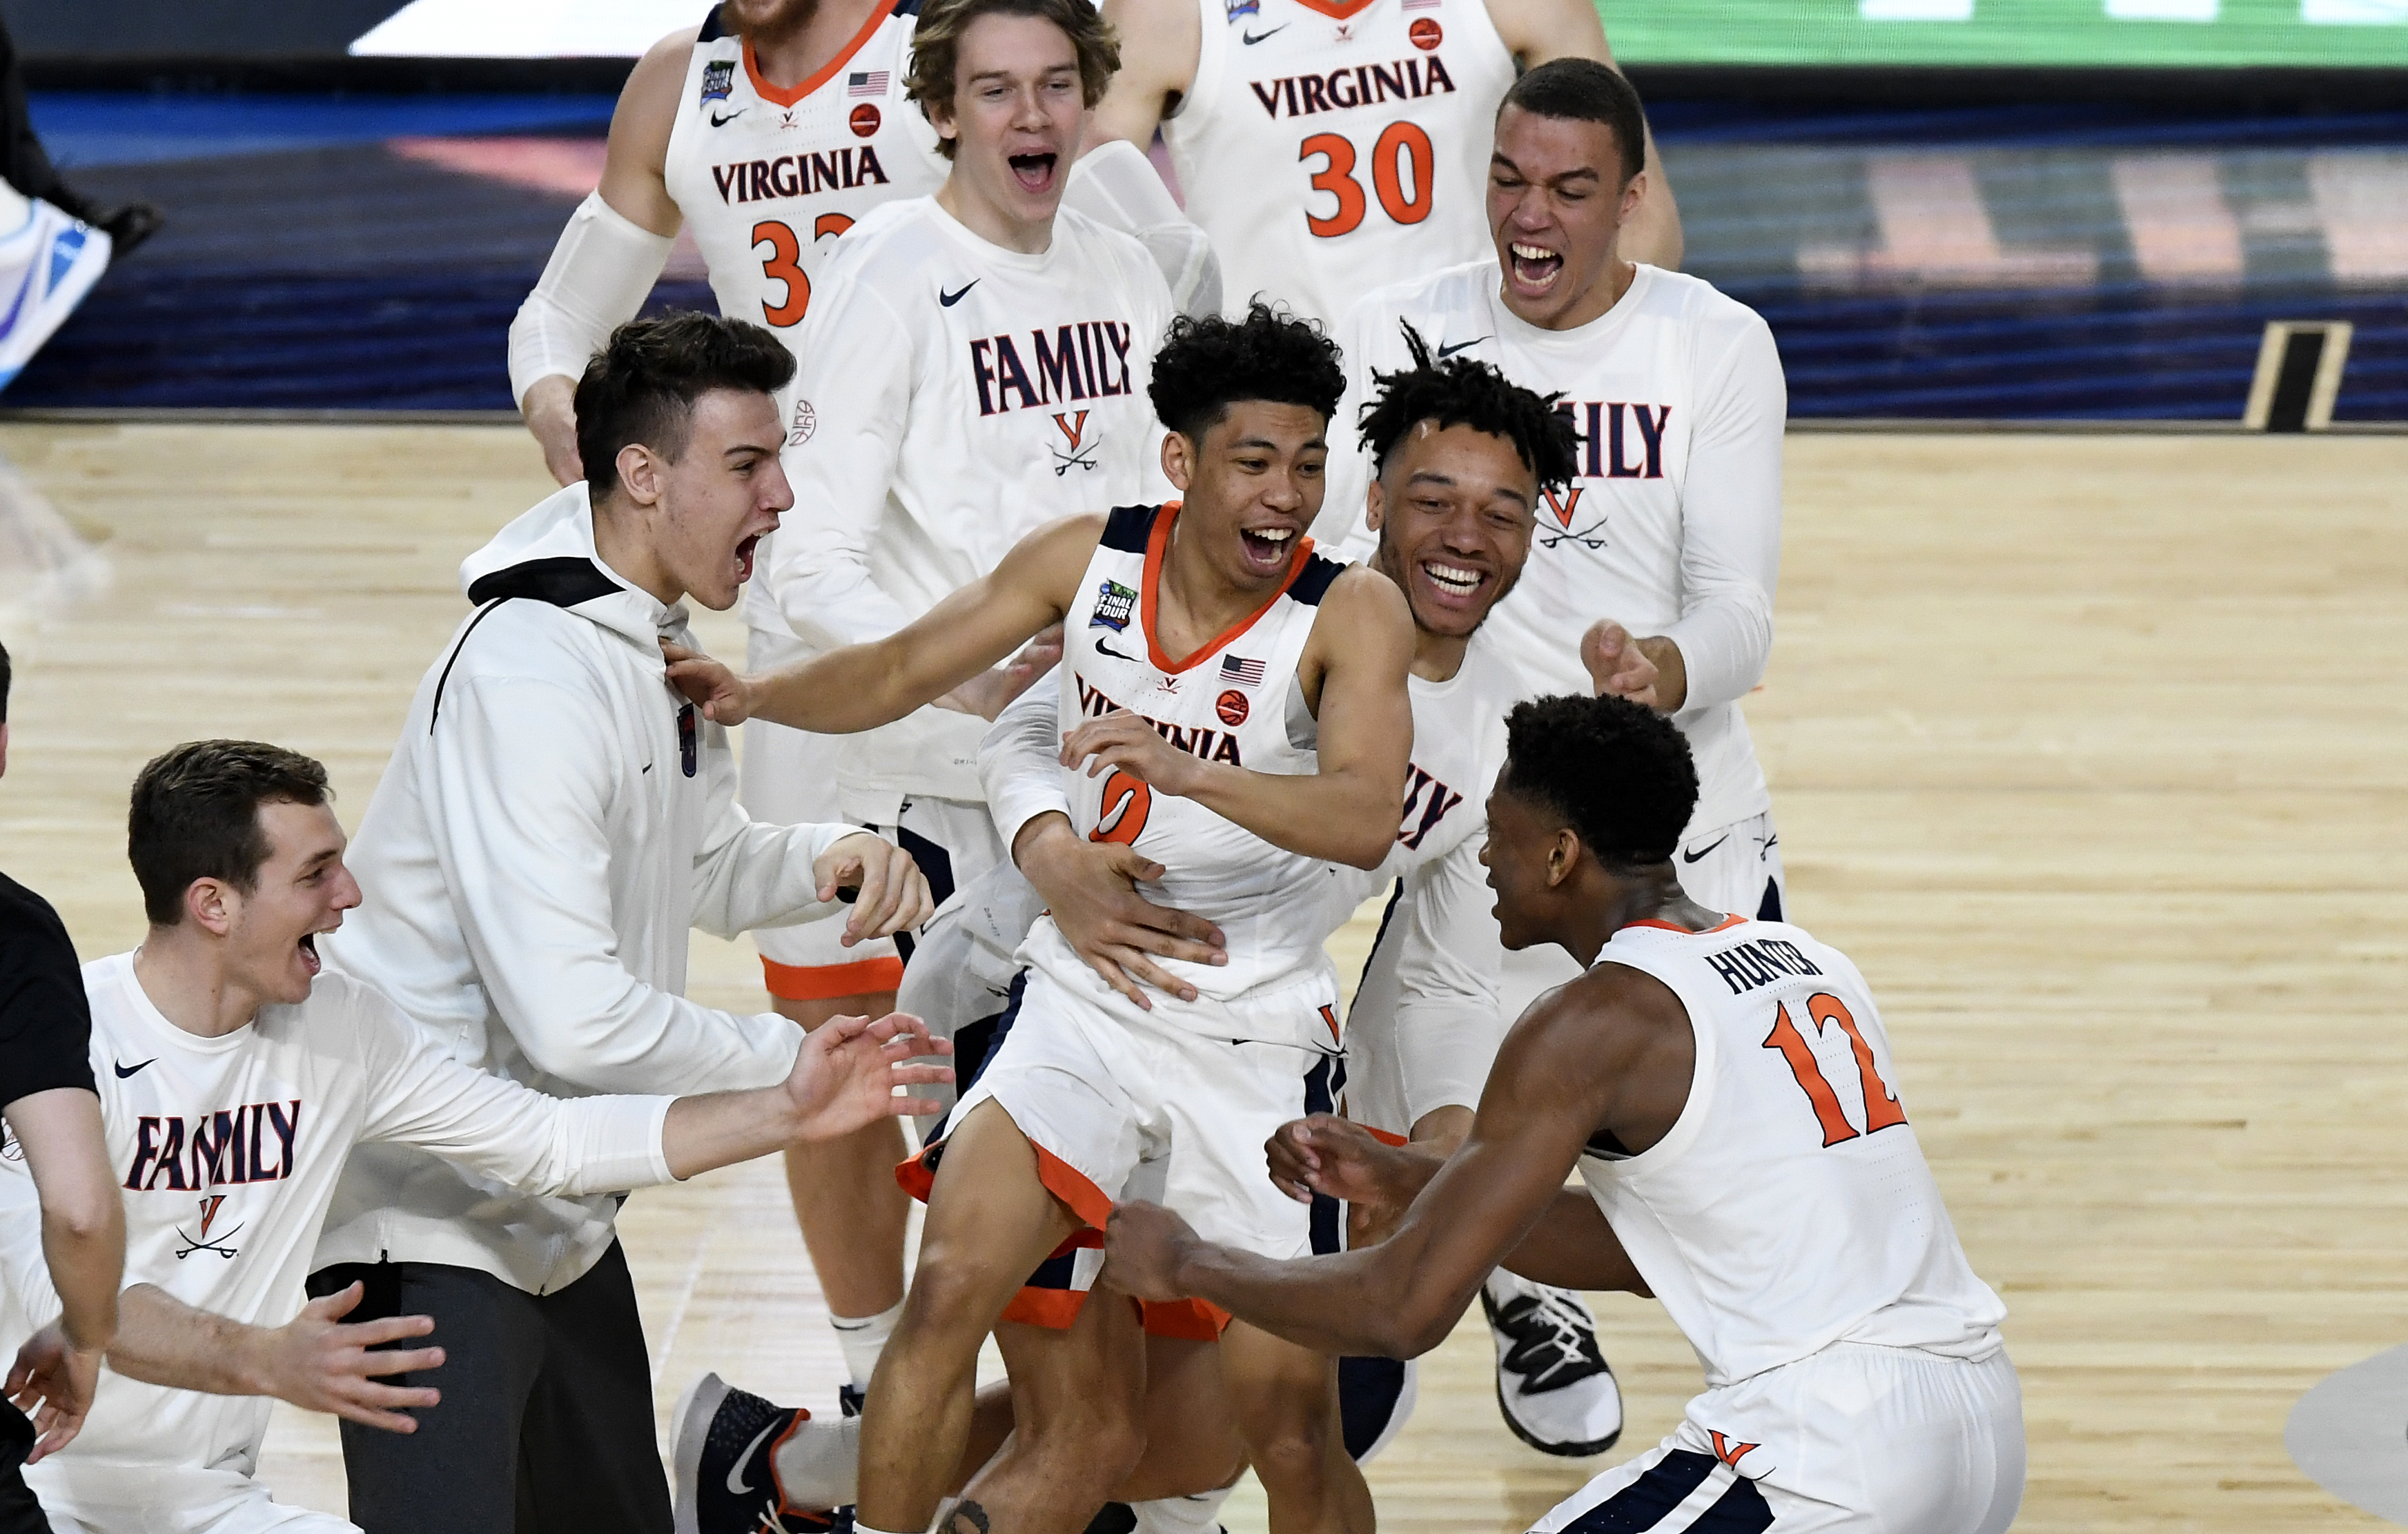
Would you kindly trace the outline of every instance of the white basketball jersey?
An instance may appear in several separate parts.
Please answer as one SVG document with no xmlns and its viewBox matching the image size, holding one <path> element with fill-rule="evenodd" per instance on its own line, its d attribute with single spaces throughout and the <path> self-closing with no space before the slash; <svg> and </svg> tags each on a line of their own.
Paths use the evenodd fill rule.
<svg viewBox="0 0 2408 1534">
<path fill-rule="evenodd" d="M 1258 292 L 1331 325 L 1365 290 L 1478 256 L 1491 249 L 1484 206 L 1494 116 L 1516 69 L 1482 0 L 1198 0 L 1202 40 L 1192 87 L 1162 126 L 1189 215 L 1208 233 L 1223 265 L 1226 302 L 1239 310 Z"/>
<path fill-rule="evenodd" d="M 1689 1097 L 1672 1130 L 1636 1157 L 1598 1138 L 1578 1164 L 1585 1184 L 1639 1270 L 1698 1355 L 1709 1387 L 1724 1386 L 1845 1340 L 1975 1359 L 1998 1349 L 2004 1305 L 1971 1269 L 1898 1095 L 1891 1052 L 1870 989 L 1848 958 L 1794 925 L 1734 918 L 1702 934 L 1646 921 L 1618 930 L 1598 957 L 1656 977 L 1686 1008 L 1697 1044 Z"/>
<path fill-rule="evenodd" d="M 1301 547 L 1288 585 L 1253 616 L 1194 654 L 1174 662 L 1154 639 L 1157 581 L 1178 503 L 1114 509 L 1083 578 L 1078 603 L 1066 617 L 1059 713 L 1067 728 L 1122 708 L 1140 716 L 1174 745 L 1203 759 L 1276 775 L 1317 772 L 1316 727 L 1295 675 L 1324 595 L 1343 567 Z M 1225 1001 L 1330 967 L 1321 944 L 1335 927 L 1327 896 L 1329 864 L 1277 847 L 1192 800 L 1160 793 L 1117 770 L 1092 777 L 1075 769 L 1068 778 L 1072 824 L 1091 840 L 1127 844 L 1167 869 L 1146 897 L 1211 921 L 1224 930 L 1229 962 L 1224 967 L 1158 960 L 1208 997 Z"/>
<path fill-rule="evenodd" d="M 883 0 L 853 39 L 814 77 L 781 92 L 758 76 L 749 45 L 724 28 L 721 7 L 714 7 L 699 30 L 665 160 L 665 183 L 703 256 L 723 315 L 766 325 L 789 342 L 810 302 L 813 283 L 833 240 L 876 206 L 933 192 L 947 174 L 934 131 L 903 87 L 921 0 Z"/>
<path fill-rule="evenodd" d="M 1372 871 L 1339 867 L 1334 897 L 1345 902 L 1348 913 L 1377 890 L 1443 858 L 1485 829 L 1485 799 L 1506 753 L 1505 714 L 1524 694 L 1518 675 L 1483 625 L 1472 634 L 1455 676 L 1439 682 L 1410 675 L 1407 683 L 1415 733 L 1397 843 L 1387 859 Z"/>
<path fill-rule="evenodd" d="M 1614 618 L 1637 635 L 1661 634 L 1683 618 L 1687 602 L 1712 580 L 1735 578 L 1703 564 L 1713 518 L 1759 516 L 1777 549 L 1781 488 L 1779 445 L 1786 393 L 1770 331 L 1757 314 L 1698 279 L 1641 265 L 1626 295 L 1599 319 L 1570 331 L 1544 331 L 1519 319 L 1501 301 L 1499 270 L 1492 256 L 1366 295 L 1340 329 L 1349 385 L 1332 431 L 1353 437 L 1355 408 L 1374 394 L 1373 374 L 1413 366 L 1398 322 L 1409 322 L 1438 355 L 1466 355 L 1493 364 L 1518 385 L 1559 394 L 1581 435 L 1576 480 L 1544 495 L 1523 578 L 1484 624 L 1523 674 L 1527 695 L 1594 691 L 1577 651 L 1583 632 L 1598 618 Z M 1686 709 L 1675 718 L 1689 741 L 1701 786 L 1692 828 L 1706 831 L 1767 811 L 1770 797 L 1740 706 L 1734 702 Z M 1362 510 L 1371 466 L 1360 451 L 1333 443 L 1328 505 L 1353 523 L 1344 546 L 1349 554 L 1372 546 Z M 1688 484 L 1700 443 L 1714 453 L 1727 484 L 1737 475 L 1742 509 L 1692 505 Z"/>
</svg>

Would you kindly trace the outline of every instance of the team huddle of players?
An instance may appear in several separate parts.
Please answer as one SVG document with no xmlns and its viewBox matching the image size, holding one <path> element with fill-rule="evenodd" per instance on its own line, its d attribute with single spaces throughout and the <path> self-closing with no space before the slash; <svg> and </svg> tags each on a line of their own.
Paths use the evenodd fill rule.
<svg viewBox="0 0 2408 1534">
<path fill-rule="evenodd" d="M 463 564 L 471 612 L 422 681 L 392 765 L 347 850 L 316 763 L 255 742 L 178 747 L 136 784 L 132 848 L 152 926 L 141 950 L 86 968 L 104 1117 L 132 1231 L 112 1381 L 26 1472 L 56 1529 L 798 1531 L 1204 1529 L 1250 1466 L 1282 1530 L 1372 1527 L 1362 1470 L 1412 1410 L 1411 1366 L 1480 1297 L 1508 1424 L 1545 1453 L 1602 1453 L 1622 1414 L 1581 1288 L 1656 1294 L 1697 1348 L 1709 1386 L 1662 1445 L 1595 1479 L 1540 1529 L 2004 1529 L 2023 1486 L 2021 1411 L 1996 1297 L 1968 1268 L 1905 1117 L 1874 999 L 1847 958 L 1788 924 L 1770 797 L 1739 705 L 1770 654 L 1785 392 L 1764 322 L 1678 266 L 1678 215 L 1587 0 L 730 0 L 638 64 L 612 124 L 608 163 L 510 332 L 512 387 L 562 488 Z M 612 1218 L 626 1190 L 779 1149 L 852 1378 L 829 1419 L 703 1377 L 676 1407 L 672 1489 L 653 1449 L 652 1378 Z M 0 1211 L 22 1393 L 74 1404 L 30 1181 L 0 1166 Z M 270 1395 L 341 1412 L 351 1523 L 276 1504 L 252 1478 Z M 776 1012 L 746 1018 L 683 999 L 685 931 L 754 932 Z M 701 249 L 723 315 L 634 320 L 682 228 Z M 1364 900 L 1394 892 L 1348 1011 L 1324 942 Z M 684 627 L 687 597 L 748 621 L 742 669 L 700 652 Z M 909 1197 L 927 1204 L 916 1268 L 903 1272 Z M 913 1154 L 896 1120 L 942 1111 Z M 990 1336 L 1010 1383 L 976 1388 Z M 1146 156 L 1158 133 L 1184 207 Z"/>
</svg>

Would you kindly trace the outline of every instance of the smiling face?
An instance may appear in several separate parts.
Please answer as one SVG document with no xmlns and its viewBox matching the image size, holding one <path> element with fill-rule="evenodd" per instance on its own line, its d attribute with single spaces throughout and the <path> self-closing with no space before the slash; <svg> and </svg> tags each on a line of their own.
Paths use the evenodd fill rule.
<svg viewBox="0 0 2408 1534">
<path fill-rule="evenodd" d="M 1320 510 L 1325 486 L 1326 418 L 1309 406 L 1240 400 L 1194 442 L 1179 432 L 1168 435 L 1162 451 L 1165 471 L 1183 494 L 1181 538 L 1197 538 L 1210 566 L 1238 590 L 1269 593 L 1287 581 L 1306 532 Z"/>
<path fill-rule="evenodd" d="M 1635 210 L 1644 189 L 1644 171 L 1621 183 L 1621 156 L 1612 128 L 1603 122 L 1542 116 L 1509 104 L 1498 116 L 1490 170 L 1487 216 L 1503 275 L 1503 297 L 1515 315 L 1541 328 L 1567 329 L 1602 314 L 1614 301 L 1618 230 Z"/>
<path fill-rule="evenodd" d="M 1552 916 L 1563 904 L 1567 858 L 1576 842 L 1559 818 L 1547 808 L 1510 790 L 1501 772 L 1486 802 L 1487 839 L 1479 858 L 1488 870 L 1486 882 L 1496 896 L 1494 909 L 1504 948 L 1518 951 L 1553 941 Z"/>
<path fill-rule="evenodd" d="M 1448 639 L 1468 637 L 1520 579 L 1534 531 L 1536 479 L 1509 440 L 1460 423 L 1440 428 L 1426 420 L 1405 433 L 1369 493 L 1369 523 L 1381 534 L 1374 564 L 1404 591 L 1417 627 Z"/>
<path fill-rule="evenodd" d="M 294 1005 L 306 1000 L 321 967 L 315 939 L 340 926 L 343 911 L 361 904 L 361 889 L 341 861 L 347 839 L 330 806 L 271 800 L 254 812 L 269 850 L 248 891 L 222 879 L 199 879 L 186 891 L 187 921 L 196 920 L 222 939 L 222 958 L 226 983 L 270 1002 Z"/>
<path fill-rule="evenodd" d="M 667 603 L 687 595 L 715 611 L 731 608 L 752 569 L 759 539 L 774 530 L 794 498 L 778 456 L 783 438 L 774 400 L 764 393 L 713 389 L 695 400 L 686 446 L 673 462 L 640 445 L 623 450 L 620 466 L 624 490 L 612 500 L 629 499 L 641 523 L 643 550 L 626 560 L 616 544 L 605 551 L 607 563 Z"/>
<path fill-rule="evenodd" d="M 932 104 L 930 117 L 939 135 L 954 145 L 951 184 L 982 210 L 1015 230 L 1049 228 L 1081 145 L 1084 106 L 1078 54 L 1070 36 L 1052 21 L 1038 17 L 992 12 L 977 16 L 962 33 L 951 105 Z"/>
</svg>

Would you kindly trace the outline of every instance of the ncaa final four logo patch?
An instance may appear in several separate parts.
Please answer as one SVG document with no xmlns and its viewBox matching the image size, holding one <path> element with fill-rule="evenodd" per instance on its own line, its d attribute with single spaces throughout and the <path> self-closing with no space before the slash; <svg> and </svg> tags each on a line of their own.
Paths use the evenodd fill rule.
<svg viewBox="0 0 2408 1534">
<path fill-rule="evenodd" d="M 702 79 L 699 104 L 705 104 L 716 100 L 726 100 L 731 96 L 734 65 L 733 61 L 714 61 L 707 64 Z"/>
<path fill-rule="evenodd" d="M 1099 585 L 1096 601 L 1090 619 L 1090 626 L 1124 631 L 1132 618 L 1138 596 L 1137 591 L 1108 579 Z"/>
<path fill-rule="evenodd" d="M 1224 0 L 1226 22 L 1235 24 L 1244 18 L 1259 15 L 1259 0 Z"/>
</svg>

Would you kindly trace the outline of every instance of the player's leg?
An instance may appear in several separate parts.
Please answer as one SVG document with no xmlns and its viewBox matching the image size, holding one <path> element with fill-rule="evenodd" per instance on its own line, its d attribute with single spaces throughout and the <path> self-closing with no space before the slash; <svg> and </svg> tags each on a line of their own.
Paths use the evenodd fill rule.
<svg viewBox="0 0 2408 1534">
<path fill-rule="evenodd" d="M 346 1421 L 340 1425 L 351 1519 L 369 1534 L 419 1534 L 433 1527 L 466 1534 L 517 1534 L 520 1441 L 524 1405 L 544 1363 L 545 1331 L 537 1298 L 480 1270 L 426 1263 L 340 1264 L 311 1275 L 308 1290 L 314 1298 L 363 1282 L 366 1295 L 348 1320 L 363 1322 L 408 1314 L 431 1315 L 447 1356 L 441 1369 L 388 1377 L 395 1386 L 432 1386 L 442 1392 L 441 1405 L 414 1412 L 417 1429 L 405 1435 Z"/>
<path fill-rule="evenodd" d="M 881 1360 L 863 1418 L 857 1525 L 867 1530 L 902 1531 L 924 1528 L 946 1492 L 970 1433 L 978 1348 L 1030 1272 L 1080 1226 L 1039 1175 L 1039 1152 L 1004 1108 L 992 1099 L 976 1098 L 940 1149 L 919 1258 L 898 1326 Z"/>
<path fill-rule="evenodd" d="M 1271 1534 L 1369 1534 L 1374 1526 L 1372 1502 L 1361 1471 L 1347 1454 L 1337 1417 L 1336 1360 L 1233 1320 L 1223 1333 L 1220 1344 L 1226 1385 L 1250 1461 L 1267 1495 Z"/>
<path fill-rule="evenodd" d="M 1079 1534 L 1138 1463 L 1144 1450 L 1145 1350 L 1136 1308 L 1118 1296 L 1086 1297 L 1066 1327 L 1007 1322 L 995 1328 L 1010 1383 L 1015 1429 L 1000 1450 L 964 1487 L 953 1525 L 1018 1534 Z"/>
</svg>

